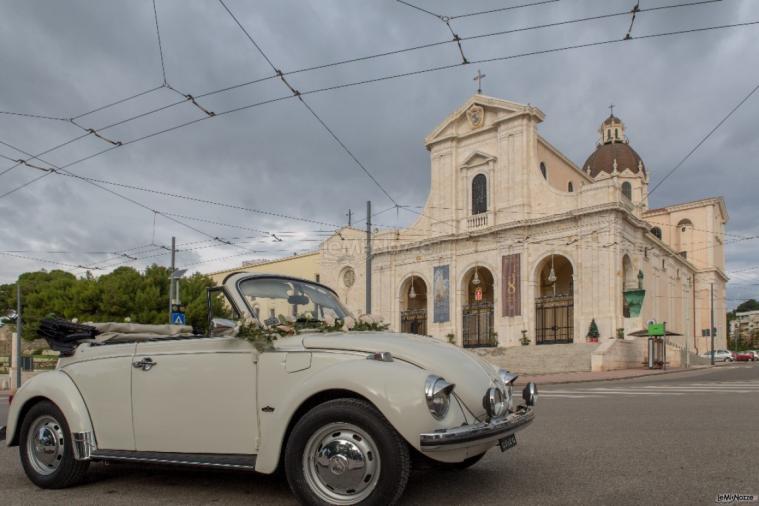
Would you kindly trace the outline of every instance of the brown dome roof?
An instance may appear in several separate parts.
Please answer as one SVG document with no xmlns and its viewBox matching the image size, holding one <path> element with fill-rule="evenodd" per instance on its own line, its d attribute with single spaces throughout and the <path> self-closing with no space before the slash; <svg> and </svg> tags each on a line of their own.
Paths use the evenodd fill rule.
<svg viewBox="0 0 759 506">
<path fill-rule="evenodd" d="M 596 149 L 589 157 L 583 165 L 581 170 L 586 171 L 593 179 L 602 172 L 612 174 L 614 170 L 614 162 L 616 159 L 617 171 L 621 172 L 627 169 L 636 174 L 642 170 L 643 175 L 647 172 L 641 158 L 634 149 L 625 142 L 611 142 L 598 145 Z"/>
<path fill-rule="evenodd" d="M 621 120 L 617 117 L 613 115 L 610 115 L 604 122 L 603 124 L 606 125 L 610 125 L 614 123 L 621 123 Z"/>
</svg>

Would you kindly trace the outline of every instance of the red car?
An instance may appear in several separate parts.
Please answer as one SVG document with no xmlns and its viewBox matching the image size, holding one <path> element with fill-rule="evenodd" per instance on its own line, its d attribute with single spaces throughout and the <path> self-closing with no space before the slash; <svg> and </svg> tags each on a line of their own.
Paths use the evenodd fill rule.
<svg viewBox="0 0 759 506">
<path fill-rule="evenodd" d="M 755 361 L 756 357 L 753 352 L 747 351 L 743 351 L 745 352 L 734 352 L 733 355 L 735 360 L 738 361 Z"/>
</svg>

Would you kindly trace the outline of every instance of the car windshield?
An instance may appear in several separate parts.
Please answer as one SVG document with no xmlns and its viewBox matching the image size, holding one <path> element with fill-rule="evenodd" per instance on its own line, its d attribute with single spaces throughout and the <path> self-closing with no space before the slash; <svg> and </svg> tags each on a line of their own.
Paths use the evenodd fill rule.
<svg viewBox="0 0 759 506">
<path fill-rule="evenodd" d="M 338 319 L 342 320 L 351 313 L 342 305 L 335 294 L 322 286 L 298 280 L 274 277 L 261 277 L 246 280 L 240 283 L 240 290 L 255 318 L 265 325 L 273 325 L 283 321 L 314 322 L 321 322 Z"/>
</svg>

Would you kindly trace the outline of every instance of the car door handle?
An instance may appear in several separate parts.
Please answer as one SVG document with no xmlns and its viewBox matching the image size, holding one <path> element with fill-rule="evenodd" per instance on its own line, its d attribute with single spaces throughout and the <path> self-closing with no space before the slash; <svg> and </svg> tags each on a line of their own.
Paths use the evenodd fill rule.
<svg viewBox="0 0 759 506">
<path fill-rule="evenodd" d="M 153 359 L 149 357 L 146 357 L 138 361 L 133 362 L 132 364 L 134 368 L 141 369 L 144 371 L 148 371 L 152 369 L 153 366 L 157 365 L 157 362 L 153 361 Z"/>
</svg>

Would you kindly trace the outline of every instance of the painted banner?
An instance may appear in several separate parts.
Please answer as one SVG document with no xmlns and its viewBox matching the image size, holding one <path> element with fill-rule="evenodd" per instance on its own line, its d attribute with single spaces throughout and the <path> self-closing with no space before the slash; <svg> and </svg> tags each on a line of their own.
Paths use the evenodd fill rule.
<svg viewBox="0 0 759 506">
<path fill-rule="evenodd" d="M 450 293 L 449 270 L 449 265 L 434 267 L 433 285 L 434 299 L 434 305 L 433 322 L 438 323 L 450 321 Z"/>
<path fill-rule="evenodd" d="M 503 302 L 502 311 L 502 316 L 507 317 L 519 316 L 521 313 L 521 257 L 518 252 L 517 254 L 506 255 L 502 257 L 502 298 Z"/>
</svg>

